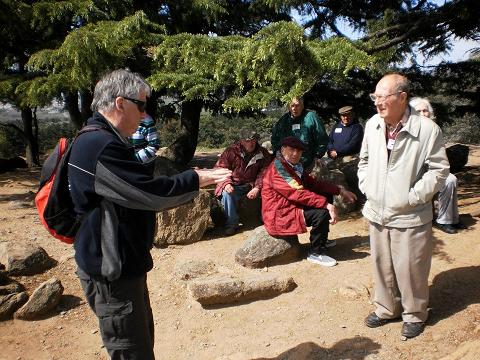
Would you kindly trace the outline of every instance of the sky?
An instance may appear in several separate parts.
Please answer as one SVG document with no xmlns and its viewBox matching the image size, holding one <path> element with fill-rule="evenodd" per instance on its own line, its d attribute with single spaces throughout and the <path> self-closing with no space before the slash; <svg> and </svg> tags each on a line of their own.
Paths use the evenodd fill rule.
<svg viewBox="0 0 480 360">
<path fill-rule="evenodd" d="M 419 53 L 416 58 L 418 64 L 422 66 L 433 66 L 437 65 L 443 61 L 448 62 L 457 62 L 467 60 L 472 54 L 468 51 L 474 48 L 480 48 L 480 42 L 471 40 L 457 39 L 453 39 L 451 43 L 453 48 L 450 51 L 434 57 L 426 59 Z M 338 22 L 337 26 L 339 30 L 352 40 L 357 39 L 363 35 L 352 30 L 346 22 Z M 295 21 L 301 24 L 303 19 L 297 13 L 293 13 L 292 15 Z M 433 0 L 432 2 L 440 6 L 449 0 Z M 404 65 L 409 66 L 411 62 L 407 61 Z"/>
</svg>

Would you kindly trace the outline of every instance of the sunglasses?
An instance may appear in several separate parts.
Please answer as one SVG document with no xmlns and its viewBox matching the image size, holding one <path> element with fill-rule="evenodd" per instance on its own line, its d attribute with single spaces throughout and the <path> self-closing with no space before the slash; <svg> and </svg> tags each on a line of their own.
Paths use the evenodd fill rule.
<svg viewBox="0 0 480 360">
<path fill-rule="evenodd" d="M 146 105 L 146 101 L 143 101 L 136 99 L 123 96 L 123 98 L 135 104 L 140 112 L 145 112 Z"/>
</svg>

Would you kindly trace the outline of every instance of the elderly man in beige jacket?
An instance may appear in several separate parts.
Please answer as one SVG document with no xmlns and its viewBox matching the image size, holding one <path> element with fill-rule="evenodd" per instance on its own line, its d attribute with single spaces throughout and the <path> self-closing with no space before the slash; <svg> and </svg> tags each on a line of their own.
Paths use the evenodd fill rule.
<svg viewBox="0 0 480 360">
<path fill-rule="evenodd" d="M 400 74 L 387 74 L 376 85 L 375 93 L 370 95 L 375 104 L 377 112 L 366 124 L 358 168 L 359 188 L 366 196 L 367 200 L 363 209 L 363 214 L 369 221 L 371 252 L 374 270 L 374 302 L 376 309 L 365 320 L 365 324 L 371 328 L 381 326 L 392 320 L 403 317 L 402 337 L 411 338 L 418 336 L 423 330 L 427 319 L 428 291 L 428 278 L 431 264 L 432 250 L 432 198 L 442 187 L 449 172 L 449 165 L 446 155 L 441 130 L 434 122 L 420 117 L 416 111 L 409 107 L 409 80 Z"/>
</svg>

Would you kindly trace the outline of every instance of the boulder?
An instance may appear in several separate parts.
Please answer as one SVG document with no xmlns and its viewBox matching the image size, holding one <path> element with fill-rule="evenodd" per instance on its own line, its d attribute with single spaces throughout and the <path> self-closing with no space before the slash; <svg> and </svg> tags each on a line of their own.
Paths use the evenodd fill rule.
<svg viewBox="0 0 480 360">
<path fill-rule="evenodd" d="M 212 200 L 212 196 L 207 190 L 200 190 L 199 195 L 191 202 L 172 209 L 157 213 L 157 227 L 154 240 L 154 244 L 162 247 L 173 244 L 190 244 L 199 241 L 203 236 L 207 228 L 211 222 L 210 217 L 210 209 Z"/>
<path fill-rule="evenodd" d="M 64 290 L 60 280 L 56 278 L 51 278 L 51 279 L 41 284 L 33 293 L 29 299 L 14 315 L 15 318 L 26 320 L 31 320 L 43 316 L 56 307 L 59 303 Z"/>
<path fill-rule="evenodd" d="M 456 144 L 446 148 L 446 152 L 450 165 L 450 172 L 455 173 L 461 171 L 464 166 L 468 163 L 469 147 L 465 145 L 460 144 Z"/>
<path fill-rule="evenodd" d="M 249 301 L 274 297 L 282 293 L 292 291 L 297 285 L 291 277 L 285 278 L 280 278 L 270 274 L 268 275 L 256 275 L 241 279 L 223 278 L 217 278 L 200 281 L 195 281 L 188 284 L 188 289 L 193 298 L 201 304 L 206 305 L 227 304 L 237 302 Z"/>
<path fill-rule="evenodd" d="M 13 293 L 6 295 L 0 295 L 0 320 L 3 320 L 11 318 L 14 312 L 24 304 L 28 301 L 28 296 L 26 292 L 19 293 Z"/>
<path fill-rule="evenodd" d="M 282 237 L 282 238 L 270 236 L 266 231 L 263 225 L 255 229 L 245 243 L 235 254 L 235 261 L 243 266 L 251 268 L 260 268 L 268 266 L 283 264 L 299 259 L 301 255 L 301 252 L 297 236 Z"/>
<path fill-rule="evenodd" d="M 31 245 L 23 246 L 16 243 L 6 242 L 0 242 L 0 263 L 4 264 L 5 268 L 9 275 L 19 276 L 20 275 L 31 275 L 41 273 L 52 267 L 56 264 L 55 260 L 49 257 L 43 248 Z"/>
</svg>

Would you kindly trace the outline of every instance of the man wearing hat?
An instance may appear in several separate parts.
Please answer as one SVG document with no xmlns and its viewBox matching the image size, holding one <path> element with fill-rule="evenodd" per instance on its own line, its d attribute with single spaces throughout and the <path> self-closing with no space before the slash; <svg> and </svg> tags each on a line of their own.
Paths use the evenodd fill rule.
<svg viewBox="0 0 480 360">
<path fill-rule="evenodd" d="M 328 241 L 329 223 L 333 225 L 337 222 L 337 214 L 335 206 L 328 202 L 327 198 L 321 194 L 341 195 L 348 202 L 356 201 L 356 195 L 344 189 L 329 182 L 317 180 L 305 172 L 300 161 L 303 153 L 307 148 L 303 142 L 294 136 L 283 138 L 281 148 L 273 162 L 268 167 L 263 178 L 262 203 L 262 216 L 266 231 L 273 236 L 285 236 L 301 234 L 307 232 L 307 226 L 311 226 L 310 237 L 311 248 L 307 258 L 311 262 L 325 266 L 333 266 L 337 264 L 336 260 L 326 254 L 327 248 L 335 245 L 335 241 Z"/>
<path fill-rule="evenodd" d="M 283 115 L 273 127 L 271 141 L 274 154 L 280 150 L 281 142 L 285 137 L 292 136 L 296 137 L 306 144 L 307 148 L 303 153 L 301 160 L 303 166 L 308 172 L 312 169 L 317 159 L 319 162 L 326 152 L 327 146 L 329 140 L 323 123 L 314 111 L 305 110 L 303 98 L 299 97 L 294 97 L 288 106 L 289 112 Z"/>
<path fill-rule="evenodd" d="M 327 153 L 330 158 L 335 160 L 336 159 L 344 156 L 358 154 L 361 147 L 363 136 L 363 126 L 354 120 L 353 106 L 345 106 L 339 109 L 340 120 L 333 127 L 330 132 L 329 141 L 327 148 Z"/>
<path fill-rule="evenodd" d="M 242 129 L 240 132 L 240 140 L 227 148 L 221 155 L 215 166 L 217 168 L 224 168 L 232 170 L 232 176 L 222 183 L 217 184 L 214 195 L 220 198 L 226 217 L 225 235 L 233 235 L 239 227 L 239 218 L 237 210 L 239 200 L 244 196 L 250 199 L 254 199 L 259 196 L 262 185 L 262 177 L 264 172 L 272 157 L 269 152 L 258 144 L 259 135 L 254 131 L 250 129 Z"/>
</svg>

